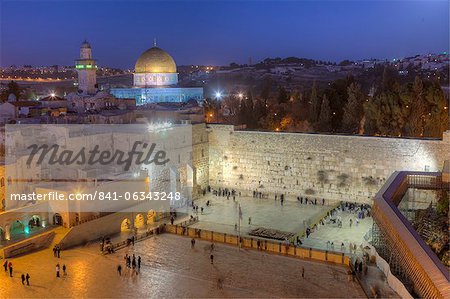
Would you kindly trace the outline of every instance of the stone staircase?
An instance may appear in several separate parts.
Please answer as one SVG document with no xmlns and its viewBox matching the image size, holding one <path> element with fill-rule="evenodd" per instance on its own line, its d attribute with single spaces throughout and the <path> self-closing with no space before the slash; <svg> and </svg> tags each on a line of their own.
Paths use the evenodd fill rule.
<svg viewBox="0 0 450 299">
<path fill-rule="evenodd" d="M 71 230 L 73 228 L 68 228 L 61 226 L 59 227 L 58 227 L 53 230 L 55 234 L 55 235 L 52 242 L 50 246 L 50 248 L 54 248 L 53 247 L 61 242 Z"/>
</svg>

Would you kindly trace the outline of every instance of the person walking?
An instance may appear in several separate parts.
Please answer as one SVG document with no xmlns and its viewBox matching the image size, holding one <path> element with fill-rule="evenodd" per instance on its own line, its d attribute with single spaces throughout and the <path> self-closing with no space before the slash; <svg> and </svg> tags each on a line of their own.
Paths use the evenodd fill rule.
<svg viewBox="0 0 450 299">
<path fill-rule="evenodd" d="M 26 284 L 25 283 L 25 275 L 22 273 L 21 277 L 22 285 Z"/>
<path fill-rule="evenodd" d="M 25 279 L 26 277 L 26 281 L 28 287 L 30 285 L 29 282 L 30 276 L 27 272 Z"/>
<path fill-rule="evenodd" d="M 57 264 L 56 265 L 56 277 L 59 278 L 60 276 L 60 267 L 59 263 Z"/>
<path fill-rule="evenodd" d="M 117 266 L 117 271 L 119 275 L 120 277 L 121 275 L 122 268 L 120 264 Z"/>
<path fill-rule="evenodd" d="M 193 237 L 191 240 L 191 248 L 194 248 L 195 244 L 195 240 Z"/>
<path fill-rule="evenodd" d="M 13 275 L 13 267 L 12 262 L 9 262 L 8 266 L 10 275 L 11 278 Z"/>
<path fill-rule="evenodd" d="M 62 268 L 63 272 L 63 275 L 66 276 L 67 275 L 66 270 L 66 266 L 64 263 Z"/>
<path fill-rule="evenodd" d="M 305 270 L 303 266 L 302 268 L 302 275 L 301 273 L 303 279 L 304 277 L 305 279 Z"/>
<path fill-rule="evenodd" d="M 251 217 L 249 217 L 248 220 L 248 225 L 251 225 Z"/>
<path fill-rule="evenodd" d="M 213 264 L 214 256 L 212 253 L 210 256 L 210 260 L 211 264 Z"/>
<path fill-rule="evenodd" d="M 141 258 L 142 257 L 138 256 L 138 269 L 142 268 L 141 267 Z"/>
<path fill-rule="evenodd" d="M 6 272 L 8 271 L 8 262 L 6 259 L 3 265 L 5 273 Z"/>
</svg>

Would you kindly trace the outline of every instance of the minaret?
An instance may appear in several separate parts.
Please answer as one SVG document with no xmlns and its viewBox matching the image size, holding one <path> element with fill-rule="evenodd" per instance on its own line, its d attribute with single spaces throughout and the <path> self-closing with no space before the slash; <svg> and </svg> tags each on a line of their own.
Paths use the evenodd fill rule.
<svg viewBox="0 0 450 299">
<path fill-rule="evenodd" d="M 92 50 L 90 44 L 85 40 L 80 47 L 80 59 L 76 60 L 76 64 L 75 66 L 78 73 L 78 89 L 84 94 L 95 94 L 97 90 L 96 85 L 96 71 L 97 67 L 96 62 L 92 57 Z"/>
</svg>

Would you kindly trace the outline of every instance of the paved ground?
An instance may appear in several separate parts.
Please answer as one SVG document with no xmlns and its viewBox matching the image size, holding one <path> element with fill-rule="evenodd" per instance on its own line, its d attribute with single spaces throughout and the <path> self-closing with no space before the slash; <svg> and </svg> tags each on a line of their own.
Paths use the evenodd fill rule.
<svg viewBox="0 0 450 299">
<path fill-rule="evenodd" d="M 279 200 L 275 201 L 272 199 L 255 199 L 251 197 L 236 197 L 237 200 L 241 206 L 243 217 L 241 224 L 241 235 L 247 235 L 250 230 L 260 226 L 289 232 L 298 233 L 304 230 L 308 224 L 312 223 L 312 219 L 317 217 L 332 208 L 332 204 L 323 206 L 319 204 L 317 205 L 306 205 L 293 201 L 286 201 L 282 207 Z M 363 237 L 372 227 L 372 218 L 361 219 L 356 226 L 356 215 L 349 212 L 340 212 L 337 214 L 341 217 L 343 224 L 342 228 L 338 228 L 336 224 L 330 224 L 322 226 L 311 234 L 309 238 L 302 238 L 303 246 L 321 249 L 327 249 L 327 241 L 334 242 L 334 251 L 340 251 L 348 252 L 349 248 L 349 243 L 360 245 L 363 241 Z M 198 228 L 231 234 L 237 234 L 234 226 L 238 221 L 238 204 L 231 199 L 227 201 L 226 197 L 219 197 L 209 194 L 194 202 L 200 207 L 204 207 L 203 215 L 199 212 L 199 222 L 190 226 Z M 181 211 L 194 214 L 192 209 L 182 209 Z M 212 206 L 206 207 L 206 200 L 210 200 Z M 349 219 L 353 219 L 353 223 L 352 227 L 349 226 Z M 248 217 L 251 217 L 251 225 L 248 224 Z M 341 243 L 344 243 L 344 248 L 341 250 Z M 332 249 L 330 244 L 328 250 Z"/>
<path fill-rule="evenodd" d="M 340 229 L 336 224 L 327 224 L 324 226 L 319 226 L 318 230 L 314 231 L 308 238 L 302 238 L 303 246 L 311 247 L 319 249 L 325 249 L 343 252 L 349 252 L 349 244 L 352 243 L 357 245 L 357 252 L 360 252 L 360 245 L 363 243 L 364 235 L 372 229 L 373 221 L 371 217 L 359 220 L 359 224 L 356 225 L 356 215 L 349 212 L 338 212 L 338 215 L 341 217 L 343 224 Z M 353 223 L 350 228 L 349 219 L 352 219 Z M 330 241 L 330 244 L 327 248 L 327 241 Z M 344 246 L 341 250 L 341 243 L 344 243 Z M 331 244 L 331 243 L 334 243 L 334 249 Z"/>
<path fill-rule="evenodd" d="M 258 227 L 266 227 L 288 232 L 297 233 L 304 230 L 311 220 L 324 212 L 328 211 L 331 207 L 327 205 L 306 205 L 291 201 L 285 201 L 283 206 L 278 199 L 278 202 L 273 199 L 257 199 L 250 197 L 237 197 L 234 203 L 231 197 L 228 201 L 225 197 L 218 197 L 211 194 L 209 194 L 194 202 L 200 207 L 204 206 L 204 211 L 202 215 L 199 208 L 199 223 L 192 226 L 198 228 L 233 234 L 238 234 L 235 230 L 235 226 L 238 222 L 238 204 L 240 204 L 243 215 L 243 219 L 241 222 L 241 234 L 245 235 L 252 229 Z M 192 208 L 184 209 L 179 210 L 194 215 Z M 206 207 L 206 200 L 210 200 L 212 206 Z M 248 217 L 251 217 L 251 225 L 248 224 Z"/>
<path fill-rule="evenodd" d="M 214 265 L 210 264 L 209 243 L 197 240 L 195 248 L 191 250 L 189 238 L 165 234 L 137 243 L 135 247 L 121 250 L 112 255 L 101 256 L 97 251 L 99 246 L 92 245 L 62 252 L 62 259 L 54 258 L 49 249 L 11 260 L 15 269 L 13 278 L 9 278 L 6 273 L 0 273 L 0 298 L 11 297 L 129 297 L 163 298 L 186 297 L 349 297 L 365 297 L 364 293 L 357 282 L 348 282 L 346 268 L 259 252 L 252 250 L 239 250 L 235 247 L 219 244 L 214 251 Z M 123 257 L 126 253 L 140 255 L 143 263 L 140 274 L 136 276 L 125 272 L 120 278 L 115 270 L 118 264 L 124 264 Z M 55 266 L 57 262 L 68 266 L 68 276 L 60 278 L 55 278 Z M 27 272 L 31 275 L 31 286 L 21 286 L 20 274 Z M 305 270 L 305 278 L 300 277 L 302 266 Z"/>
</svg>

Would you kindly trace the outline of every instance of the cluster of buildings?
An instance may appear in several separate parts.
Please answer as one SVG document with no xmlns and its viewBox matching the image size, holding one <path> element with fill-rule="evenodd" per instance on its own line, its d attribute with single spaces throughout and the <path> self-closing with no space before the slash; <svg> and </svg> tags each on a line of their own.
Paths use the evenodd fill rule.
<svg viewBox="0 0 450 299">
<path fill-rule="evenodd" d="M 98 123 L 114 124 L 131 123 L 150 114 L 154 116 L 156 110 L 161 110 L 164 115 L 168 116 L 172 119 L 176 119 L 179 114 L 190 115 L 196 120 L 203 120 L 199 116 L 199 104 L 203 98 L 203 87 L 178 87 L 178 76 L 176 64 L 172 57 L 163 50 L 155 46 L 144 52 L 137 61 L 135 67 L 133 85 L 125 88 L 113 88 L 109 90 L 99 90 L 97 82 L 98 65 L 93 57 L 91 45 L 85 41 L 80 48 L 80 56 L 77 60 L 74 68 L 78 75 L 78 90 L 61 97 L 51 94 L 34 101 L 21 101 L 12 96 L 8 101 L 0 105 L 0 123 Z"/>
<path fill-rule="evenodd" d="M 89 43 L 83 42 L 75 67 L 78 74 L 78 90 L 62 98 L 52 94 L 35 101 L 21 101 L 13 98 L 0 105 L 0 123 L 5 124 L 29 124 L 35 126 L 14 126 L 0 131 L 0 155 L 15 159 L 5 159 L 0 166 L 0 248 L 5 245 L 4 254 L 12 256 L 36 249 L 39 240 L 29 241 L 30 232 L 50 226 L 70 227 L 60 244 L 67 247 L 129 229 L 129 223 L 149 223 L 167 215 L 168 210 L 164 211 L 145 206 L 137 210 L 125 210 L 130 206 L 104 206 L 94 211 L 81 202 L 55 204 L 48 202 L 7 202 L 10 192 L 50 194 L 73 194 L 114 191 L 124 192 L 161 190 L 179 192 L 184 199 L 194 199 L 208 188 L 231 188 L 245 192 L 256 190 L 269 194 L 282 194 L 294 201 L 300 194 L 337 201 L 353 201 L 369 205 L 382 187 L 393 182 L 393 174 L 399 169 L 413 170 L 412 178 L 420 179 L 419 187 L 426 183 L 439 181 L 439 187 L 444 189 L 440 172 L 444 163 L 449 160 L 450 130 L 445 133 L 443 139 L 413 139 L 243 131 L 229 125 L 206 125 L 203 121 L 203 112 L 198 103 L 204 99 L 202 87 L 179 87 L 177 65 L 169 54 L 155 45 L 143 53 L 136 62 L 132 86 L 99 91 L 97 83 L 97 65 Z M 92 149 L 99 144 L 113 150 L 127 153 L 134 152 L 136 141 L 157 142 L 157 149 L 166 151 L 171 162 L 167 165 L 149 166 L 137 164 L 126 170 L 116 165 L 91 165 L 84 163 L 80 168 L 75 163 L 48 168 L 46 164 L 31 167 L 27 162 L 28 145 L 34 141 L 49 144 L 57 142 L 67 149 Z M 443 294 L 442 290 L 431 283 L 432 289 L 423 288 L 413 274 L 429 265 L 439 270 L 432 262 L 424 266 L 416 262 L 410 274 L 419 294 Z M 381 212 L 392 214 L 393 205 L 384 204 L 384 193 L 378 204 L 383 203 Z M 87 124 L 118 124 L 114 126 L 83 126 Z M 406 188 L 411 182 L 405 179 L 399 187 Z M 52 126 L 48 124 L 79 124 L 75 126 Z M 418 241 L 413 239 L 412 245 L 426 248 Z M 99 225 L 92 222 L 100 217 L 103 222 Z M 406 257 L 415 253 L 404 249 Z M 13 242 L 21 239 L 25 241 L 18 245 Z M 429 58 L 427 63 L 439 63 Z M 382 241 L 380 246 L 385 246 L 387 241 Z"/>
</svg>

